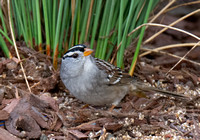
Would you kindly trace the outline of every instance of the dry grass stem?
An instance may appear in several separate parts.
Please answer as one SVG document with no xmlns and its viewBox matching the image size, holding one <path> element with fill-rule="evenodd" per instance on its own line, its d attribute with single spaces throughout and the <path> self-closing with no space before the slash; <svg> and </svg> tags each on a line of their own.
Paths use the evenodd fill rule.
<svg viewBox="0 0 200 140">
<path fill-rule="evenodd" d="M 164 55 L 168 55 L 173 57 L 176 58 L 181 59 L 182 57 L 169 53 L 165 52 L 158 50 L 160 51 L 156 50 L 152 49 L 154 50 L 151 49 L 143 48 L 140 49 L 142 50 L 151 52 L 149 51 L 154 52 L 156 52 Z M 183 58 L 183 60 L 191 63 L 196 65 L 200 66 L 200 63 L 190 60 L 186 58 Z"/>
<path fill-rule="evenodd" d="M 165 74 L 168 75 L 168 73 L 176 67 L 188 54 L 195 48 L 200 44 L 200 41 L 194 45 L 181 59 Z"/>
<path fill-rule="evenodd" d="M 171 27 L 172 26 L 173 26 L 183 20 L 191 16 L 192 15 L 196 14 L 196 13 L 200 12 L 200 9 L 198 9 L 186 15 L 181 18 L 180 18 L 169 25 L 167 25 Z M 165 27 L 165 28 L 161 30 L 146 40 L 145 40 L 143 44 L 146 44 L 155 38 L 160 34 L 167 30 L 169 28 L 167 27 Z"/>
<path fill-rule="evenodd" d="M 91 0 L 89 12 L 88 18 L 87 22 L 86 31 L 84 42 L 86 42 L 88 34 L 89 27 L 92 13 L 92 11 L 94 0 Z"/>
<path fill-rule="evenodd" d="M 113 64 L 118 51 L 122 43 L 122 40 L 119 45 L 118 44 L 117 49 L 112 58 L 110 62 L 112 64 Z"/>
<path fill-rule="evenodd" d="M 197 44 L 195 43 L 183 43 L 179 44 L 173 44 L 160 47 L 150 50 L 147 51 L 139 55 L 139 57 L 142 57 L 149 54 L 153 52 L 158 52 L 158 51 L 172 48 L 185 47 L 191 47 Z"/>
<path fill-rule="evenodd" d="M 149 23 L 151 23 L 155 21 L 155 19 L 156 19 L 162 14 L 166 11 L 166 9 L 170 7 L 176 0 L 172 0 L 160 11 L 158 12 L 160 13 L 158 13 L 154 16 L 153 17 L 150 21 Z"/>
<path fill-rule="evenodd" d="M 21 59 L 16 45 L 16 41 L 15 40 L 13 31 L 11 22 L 10 7 L 10 0 L 7 0 L 8 4 L 8 10 L 9 24 L 12 38 L 14 45 L 15 50 L 18 60 L 19 58 L 20 66 L 21 68 L 23 73 L 26 84 L 30 93 L 31 93 L 31 90 L 26 76 L 25 71 L 23 67 Z"/>
<path fill-rule="evenodd" d="M 128 36 L 129 36 L 139 29 L 143 27 L 144 26 L 155 26 L 167 28 L 175 30 L 186 34 L 198 40 L 200 40 L 200 37 L 197 36 L 191 33 L 181 29 L 174 27 L 173 27 L 166 25 L 155 23 L 146 23 L 144 24 L 143 24 L 139 26 L 129 33 Z"/>
<path fill-rule="evenodd" d="M 195 4 L 199 4 L 200 2 L 199 0 L 195 1 L 193 1 L 191 2 L 185 3 L 178 5 L 175 6 L 170 8 L 163 12 L 166 13 L 170 11 L 173 10 L 182 6 L 192 5 Z"/>
</svg>

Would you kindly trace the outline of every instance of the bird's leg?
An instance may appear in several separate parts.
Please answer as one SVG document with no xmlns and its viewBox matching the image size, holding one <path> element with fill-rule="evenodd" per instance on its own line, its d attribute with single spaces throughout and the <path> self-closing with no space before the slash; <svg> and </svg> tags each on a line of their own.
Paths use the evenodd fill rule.
<svg viewBox="0 0 200 140">
<path fill-rule="evenodd" d="M 116 106 L 117 105 L 112 105 L 110 109 L 109 108 L 109 112 L 112 112 L 113 110 Z"/>
<path fill-rule="evenodd" d="M 81 109 L 85 109 L 85 108 L 89 107 L 89 104 L 86 104 L 82 106 Z"/>
</svg>

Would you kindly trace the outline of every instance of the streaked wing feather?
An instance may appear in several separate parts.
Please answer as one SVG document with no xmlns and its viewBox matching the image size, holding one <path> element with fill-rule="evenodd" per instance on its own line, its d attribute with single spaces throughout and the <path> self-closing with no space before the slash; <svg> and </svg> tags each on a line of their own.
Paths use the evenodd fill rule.
<svg viewBox="0 0 200 140">
<path fill-rule="evenodd" d="M 120 68 L 116 67 L 109 63 L 103 60 L 96 58 L 95 57 L 96 63 L 96 64 L 100 70 L 103 70 L 106 74 L 107 72 L 107 76 L 108 84 L 111 85 L 120 85 L 129 84 L 133 79 L 130 75 L 122 71 Z"/>
</svg>

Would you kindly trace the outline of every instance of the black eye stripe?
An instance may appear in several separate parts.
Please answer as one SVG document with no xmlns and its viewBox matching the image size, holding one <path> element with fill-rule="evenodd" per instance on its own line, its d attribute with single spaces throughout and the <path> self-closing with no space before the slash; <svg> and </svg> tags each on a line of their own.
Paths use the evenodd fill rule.
<svg viewBox="0 0 200 140">
<path fill-rule="evenodd" d="M 77 58 L 79 55 L 77 53 L 73 53 L 75 54 L 68 56 L 64 56 L 63 59 L 68 58 L 66 57 L 71 58 L 69 57 Z"/>
</svg>

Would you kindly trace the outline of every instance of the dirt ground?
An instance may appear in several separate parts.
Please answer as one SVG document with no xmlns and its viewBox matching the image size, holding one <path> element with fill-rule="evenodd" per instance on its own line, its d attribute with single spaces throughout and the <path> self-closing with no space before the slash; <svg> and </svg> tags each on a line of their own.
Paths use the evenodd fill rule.
<svg viewBox="0 0 200 140">
<path fill-rule="evenodd" d="M 111 113 L 107 107 L 85 106 L 85 104 L 73 97 L 65 88 L 62 83 L 59 76 L 59 70 L 54 70 L 52 66 L 52 58 L 28 48 L 21 41 L 17 43 L 19 51 L 32 93 L 31 95 L 23 78 L 23 74 L 18 61 L 16 58 L 10 59 L 5 58 L 1 52 L 0 55 L 0 138 L 16 140 L 21 138 L 32 139 L 39 139 L 43 140 L 50 139 L 70 139 L 74 140 L 79 139 L 126 139 L 200 139 L 200 129 L 199 125 L 200 121 L 200 90 L 199 86 L 200 80 L 200 47 L 197 47 L 186 56 L 186 60 L 184 60 L 178 65 L 167 75 L 166 74 L 175 64 L 180 59 L 167 55 L 170 53 L 175 55 L 182 56 L 189 51 L 192 47 L 178 47 L 154 52 L 139 58 L 135 71 L 134 76 L 150 85 L 163 89 L 180 93 L 190 97 L 190 100 L 183 100 L 162 96 L 156 93 L 147 93 L 148 98 L 141 98 L 129 95 L 125 97 L 118 107 L 116 107 Z M 199 41 L 187 35 L 173 30 L 167 30 L 152 41 L 142 46 L 141 54 L 147 50 L 171 44 L 190 43 Z M 200 37 L 200 21 L 199 14 L 181 22 L 174 26 L 188 31 Z M 134 52 L 134 42 L 126 51 L 124 56 L 125 70 L 129 70 Z M 168 24 L 179 18 L 181 14 L 170 13 L 162 16 L 157 21 L 157 23 Z M 155 27 L 148 27 L 144 40 L 156 33 L 161 28 Z M 15 55 L 14 49 L 10 51 Z"/>
</svg>

